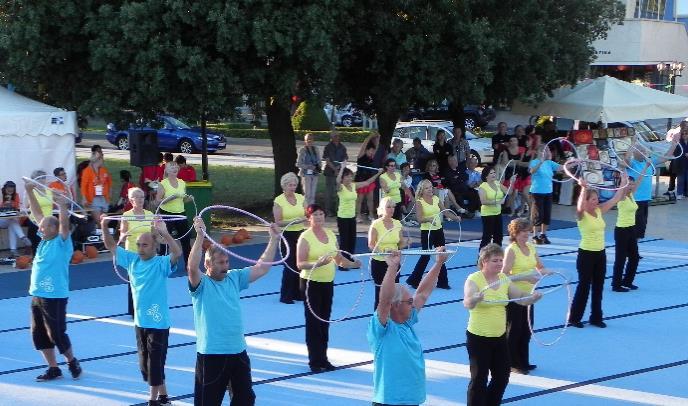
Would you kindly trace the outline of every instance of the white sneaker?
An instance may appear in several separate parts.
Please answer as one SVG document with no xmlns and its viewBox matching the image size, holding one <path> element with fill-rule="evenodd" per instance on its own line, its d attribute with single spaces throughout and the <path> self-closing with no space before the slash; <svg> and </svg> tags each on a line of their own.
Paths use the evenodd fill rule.
<svg viewBox="0 0 688 406">
<path fill-rule="evenodd" d="M 676 198 L 676 200 L 683 200 L 684 198 L 684 196 L 682 195 L 677 195 Z"/>
</svg>

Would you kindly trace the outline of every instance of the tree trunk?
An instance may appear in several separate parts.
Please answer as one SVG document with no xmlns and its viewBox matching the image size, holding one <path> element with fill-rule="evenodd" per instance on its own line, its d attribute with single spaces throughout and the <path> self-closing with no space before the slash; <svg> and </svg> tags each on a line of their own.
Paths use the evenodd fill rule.
<svg viewBox="0 0 688 406">
<path fill-rule="evenodd" d="M 394 130 L 399 116 L 398 112 L 384 112 L 382 111 L 377 113 L 378 124 L 378 128 L 381 136 L 380 139 L 380 146 L 389 150 Z"/>
<path fill-rule="evenodd" d="M 268 128 L 273 150 L 275 174 L 275 181 L 274 192 L 276 196 L 282 193 L 280 183 L 280 179 L 285 173 L 292 172 L 297 173 L 295 165 L 297 156 L 296 151 L 295 135 L 292 127 L 288 99 L 282 100 L 272 97 L 266 99 L 266 109 Z"/>
<path fill-rule="evenodd" d="M 450 102 L 449 107 L 449 111 L 451 119 L 453 123 L 454 127 L 460 127 L 462 130 L 462 132 L 464 135 L 466 130 L 465 125 L 465 117 L 463 101 L 459 97 L 452 102 Z"/>
<path fill-rule="evenodd" d="M 206 126 L 207 122 L 205 113 L 201 113 L 201 127 L 202 149 L 202 179 L 205 181 L 209 181 L 208 164 L 207 135 Z"/>
</svg>

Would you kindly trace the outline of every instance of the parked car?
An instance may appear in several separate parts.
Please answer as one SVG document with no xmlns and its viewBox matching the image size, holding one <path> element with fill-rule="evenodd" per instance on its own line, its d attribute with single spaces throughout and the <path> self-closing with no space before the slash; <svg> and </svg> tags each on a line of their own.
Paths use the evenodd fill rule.
<svg viewBox="0 0 688 406">
<path fill-rule="evenodd" d="M 163 126 L 158 129 L 153 128 L 150 124 L 140 127 L 135 127 L 131 124 L 129 129 L 146 130 L 156 130 L 157 132 L 159 150 L 173 152 L 178 151 L 185 154 L 190 154 L 202 150 L 202 139 L 199 127 L 191 127 L 179 120 L 171 116 L 159 116 Z M 108 124 L 106 134 L 107 140 L 121 150 L 129 150 L 129 130 L 117 130 L 113 124 Z M 210 132 L 207 132 L 207 149 L 210 153 L 225 149 L 226 147 L 226 140 L 223 135 Z"/>
<path fill-rule="evenodd" d="M 362 126 L 363 120 L 362 112 L 354 105 L 351 102 L 341 107 L 335 106 L 334 124 L 338 126 L 351 127 L 355 127 Z M 325 104 L 324 109 L 327 116 L 328 120 L 333 121 L 332 112 L 333 106 L 330 104 Z"/>
<path fill-rule="evenodd" d="M 445 102 L 438 106 L 419 107 L 415 106 L 410 107 L 406 113 L 399 119 L 402 121 L 425 120 L 438 120 L 449 121 L 451 120 L 448 103 Z M 472 130 L 477 127 L 483 127 L 489 124 L 489 122 L 495 119 L 496 113 L 493 108 L 483 105 L 464 105 L 465 129 Z"/>
<path fill-rule="evenodd" d="M 393 133 L 392 142 L 396 139 L 402 140 L 404 144 L 402 151 L 412 148 L 413 138 L 420 138 L 422 145 L 430 151 L 432 151 L 432 147 L 435 142 L 437 132 L 443 129 L 446 133 L 446 139 L 449 143 L 453 137 L 453 123 L 450 121 L 432 120 L 417 120 L 409 122 L 398 122 Z M 491 143 L 491 139 L 487 138 L 481 138 L 467 130 L 465 135 L 471 148 L 471 152 L 472 156 L 476 157 L 479 165 L 483 162 L 492 162 L 494 153 Z"/>
</svg>

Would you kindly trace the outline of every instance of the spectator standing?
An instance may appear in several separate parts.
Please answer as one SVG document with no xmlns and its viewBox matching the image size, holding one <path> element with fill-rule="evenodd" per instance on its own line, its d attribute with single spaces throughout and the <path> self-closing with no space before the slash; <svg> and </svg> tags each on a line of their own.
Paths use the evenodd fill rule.
<svg viewBox="0 0 688 406">
<path fill-rule="evenodd" d="M 494 161 L 497 161 L 501 153 L 507 146 L 508 141 L 509 137 L 507 133 L 507 123 L 503 122 L 498 123 L 497 131 L 492 137 L 492 147 L 494 150 Z"/>
<path fill-rule="evenodd" d="M 187 164 L 186 158 L 180 154 L 175 158 L 175 162 L 179 165 L 179 171 L 178 178 L 186 182 L 193 182 L 197 180 L 196 172 L 193 166 Z"/>
<path fill-rule="evenodd" d="M 340 137 L 338 133 L 332 131 L 329 143 L 324 147 L 323 158 L 325 161 L 325 167 L 323 173 L 325 177 L 326 184 L 325 197 L 325 208 L 328 216 L 333 217 L 337 210 L 337 185 L 336 181 L 337 175 L 341 166 L 341 162 L 348 161 L 348 156 L 346 148 L 340 141 Z"/>
<path fill-rule="evenodd" d="M 454 155 L 457 160 L 458 167 L 463 171 L 466 167 L 467 161 L 471 156 L 471 149 L 467 139 L 466 139 L 462 130 L 460 127 L 454 127 L 452 131 L 453 131 L 453 137 L 451 141 L 452 146 L 454 151 Z"/>
<path fill-rule="evenodd" d="M 378 149 L 378 143 L 374 140 L 380 136 L 375 133 L 371 133 L 363 142 L 360 148 L 357 158 L 357 162 L 358 168 L 354 179 L 357 184 L 362 183 L 377 173 L 380 166 L 375 165 L 374 158 Z M 358 212 L 361 208 L 361 204 L 365 198 L 368 212 L 368 220 L 374 221 L 374 194 L 376 187 L 376 183 L 371 183 L 366 186 L 357 188 L 357 194 L 356 209 Z M 364 222 L 363 212 L 361 210 L 358 222 Z"/>
<path fill-rule="evenodd" d="M 417 137 L 413 139 L 413 144 L 412 148 L 408 149 L 405 154 L 406 156 L 407 162 L 411 165 L 411 169 L 421 171 L 425 170 L 427 160 L 432 158 L 432 153 L 425 148 L 422 144 L 421 140 Z"/>
<path fill-rule="evenodd" d="M 304 136 L 305 146 L 299 150 L 296 165 L 300 169 L 298 174 L 301 179 L 301 183 L 305 199 L 307 205 L 314 204 L 317 190 L 318 178 L 321 170 L 320 163 L 321 159 L 317 148 L 314 144 L 314 137 L 310 132 Z"/>
<path fill-rule="evenodd" d="M 446 134 L 444 130 L 438 130 L 436 136 L 436 140 L 433 146 L 433 153 L 438 164 L 440 173 L 442 173 L 448 166 L 448 158 L 454 154 L 453 146 L 446 142 Z"/>
<path fill-rule="evenodd" d="M 108 171 L 104 166 L 102 155 L 96 153 L 91 156 L 90 164 L 83 170 L 80 187 L 83 200 L 84 206 L 92 209 L 92 215 L 94 219 L 99 219 L 101 214 L 108 211 L 112 183 L 112 179 Z"/>
</svg>

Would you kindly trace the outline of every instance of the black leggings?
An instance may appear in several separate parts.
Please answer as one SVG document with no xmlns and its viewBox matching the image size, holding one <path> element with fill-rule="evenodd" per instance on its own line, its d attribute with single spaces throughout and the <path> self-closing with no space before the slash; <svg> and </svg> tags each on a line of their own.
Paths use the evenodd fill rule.
<svg viewBox="0 0 688 406">
<path fill-rule="evenodd" d="M 280 301 L 284 302 L 288 302 L 292 300 L 300 300 L 302 297 L 300 290 L 298 269 L 296 265 L 296 248 L 298 239 L 302 232 L 303 231 L 285 231 L 283 234 L 288 243 L 290 254 L 283 268 L 280 292 Z M 286 249 L 283 241 L 280 240 L 280 249 L 282 256 L 286 256 Z"/>
<path fill-rule="evenodd" d="M 189 231 L 189 226 L 187 218 L 173 221 L 165 221 L 166 227 L 171 236 L 176 239 L 180 237 Z M 179 240 L 183 253 L 183 257 L 182 255 L 185 264 L 188 260 L 190 252 L 190 236 L 191 232 L 190 232 Z M 174 213 L 170 212 L 160 209 L 158 214 L 171 215 L 184 215 L 184 213 Z"/>
<path fill-rule="evenodd" d="M 424 250 L 446 245 L 445 244 L 445 238 L 442 227 L 441 229 L 431 231 L 425 230 L 421 230 L 421 245 Z M 417 287 L 421 280 L 426 269 L 430 259 L 430 255 L 421 255 L 418 260 L 411 275 L 407 279 L 406 283 L 414 287 Z M 437 286 L 441 287 L 445 287 L 449 286 L 446 266 L 443 263 L 438 278 Z M 428 244 L 428 235 L 430 240 L 430 244 Z"/>
<path fill-rule="evenodd" d="M 376 310 L 379 302 L 379 298 L 380 286 L 381 285 L 387 270 L 387 263 L 384 261 L 373 259 L 371 259 L 370 266 L 371 272 L 375 285 L 375 290 L 374 305 L 373 310 Z M 395 278 L 395 282 L 399 283 L 399 272 Z"/>
<path fill-rule="evenodd" d="M 615 287 L 631 285 L 634 281 L 639 261 L 639 254 L 635 226 L 629 227 L 615 227 L 614 233 L 615 241 L 615 258 L 613 271 L 612 286 Z M 624 264 L 626 272 L 624 273 Z"/>
<path fill-rule="evenodd" d="M 636 212 L 636 221 L 635 225 L 636 231 L 636 236 L 638 239 L 645 238 L 645 233 L 648 219 L 649 211 L 649 201 L 636 201 L 638 208 Z"/>
<path fill-rule="evenodd" d="M 482 223 L 483 229 L 481 242 L 479 248 L 480 249 L 492 242 L 498 245 L 502 246 L 503 234 L 503 229 L 502 218 L 501 214 L 495 215 L 481 216 Z"/>
<path fill-rule="evenodd" d="M 135 328 L 140 370 L 142 374 L 143 380 L 151 386 L 158 386 L 164 384 L 165 376 L 164 370 L 168 346 L 169 329 L 160 329 L 142 328 L 137 326 Z"/>
<path fill-rule="evenodd" d="M 530 308 L 531 323 L 533 320 L 533 306 L 522 306 L 516 303 L 509 303 L 506 308 L 507 322 L 507 328 L 506 332 L 511 360 L 511 367 L 522 369 L 527 369 L 530 363 L 529 358 L 529 344 L 531 337 L 531 333 L 528 321 L 528 312 Z"/>
<path fill-rule="evenodd" d="M 510 368 L 509 353 L 506 336 L 494 337 L 483 337 L 466 331 L 467 338 L 466 345 L 469 357 L 471 379 L 468 385 L 467 394 L 467 406 L 496 406 L 500 404 L 509 380 Z M 488 374 L 492 376 L 488 385 Z"/>
<path fill-rule="evenodd" d="M 329 339 L 329 327 L 330 323 L 320 321 L 312 314 L 308 306 L 309 303 L 314 312 L 322 319 L 327 320 L 330 318 L 334 291 L 333 286 L 333 282 L 322 282 L 310 281 L 308 284 L 308 301 L 304 299 L 305 327 L 306 341 L 309 359 L 309 366 L 313 368 L 322 367 L 328 363 L 327 351 Z M 305 295 L 306 279 L 300 279 L 302 292 L 303 291 Z"/>
<path fill-rule="evenodd" d="M 337 217 L 337 221 L 339 236 L 340 249 L 347 252 L 351 254 L 355 254 L 356 244 L 356 217 L 348 218 L 343 218 Z M 352 258 L 347 253 L 342 253 L 345 258 L 352 261 Z"/>
<path fill-rule="evenodd" d="M 220 405 L 224 398 L 224 393 L 229 389 L 232 393 L 230 406 L 252 406 L 255 402 L 255 394 L 252 388 L 252 383 L 250 361 L 246 351 L 236 354 L 203 354 L 197 353 L 195 380 L 194 405 L 199 406 Z"/>
<path fill-rule="evenodd" d="M 552 193 L 547 194 L 531 193 L 532 197 L 534 201 L 534 208 L 531 212 L 531 218 L 533 226 L 549 225 L 551 221 L 552 203 Z"/>
<path fill-rule="evenodd" d="M 592 289 L 591 304 L 591 309 L 590 322 L 601 322 L 603 317 L 602 310 L 602 301 L 604 282 L 606 271 L 606 255 L 605 250 L 597 251 L 591 251 L 579 249 L 576 264 L 579 280 L 570 310 L 569 322 L 580 322 L 586 307 L 588 298 Z"/>
</svg>

